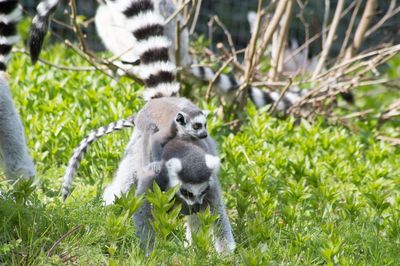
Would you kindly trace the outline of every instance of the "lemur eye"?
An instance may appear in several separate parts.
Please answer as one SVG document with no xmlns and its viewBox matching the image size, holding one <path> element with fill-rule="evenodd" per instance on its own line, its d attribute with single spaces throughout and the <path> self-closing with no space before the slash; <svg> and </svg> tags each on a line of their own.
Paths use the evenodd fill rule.
<svg viewBox="0 0 400 266">
<path fill-rule="evenodd" d="M 197 130 L 198 129 L 202 128 L 202 124 L 200 123 L 196 123 L 193 125 L 193 129 Z"/>
<path fill-rule="evenodd" d="M 185 197 L 186 197 L 190 198 L 194 196 L 193 193 L 192 193 L 187 190 L 183 188 L 180 188 L 180 192 L 182 196 L 183 195 Z"/>
</svg>

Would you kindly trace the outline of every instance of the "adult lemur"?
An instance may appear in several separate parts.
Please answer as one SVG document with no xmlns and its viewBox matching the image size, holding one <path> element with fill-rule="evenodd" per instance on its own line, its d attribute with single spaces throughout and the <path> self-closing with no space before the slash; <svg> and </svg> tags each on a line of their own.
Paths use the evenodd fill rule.
<svg viewBox="0 0 400 266">
<path fill-rule="evenodd" d="M 14 106 L 7 80 L 6 67 L 11 55 L 11 47 L 18 41 L 19 37 L 17 33 L 16 26 L 21 16 L 21 11 L 19 8 L 17 0 L 2 0 L 0 3 L 0 161 L 4 169 L 6 177 L 10 179 L 22 178 L 26 179 L 34 177 L 35 173 L 33 161 L 29 155 L 27 147 L 22 124 L 18 114 Z"/>
<path fill-rule="evenodd" d="M 179 91 L 179 85 L 175 80 L 175 65 L 169 61 L 168 50 L 170 42 L 163 34 L 163 28 L 164 18 L 155 11 L 153 2 L 149 0 L 117 0 L 109 3 L 114 10 L 123 14 L 126 21 L 126 29 L 136 38 L 136 44 L 134 52 L 140 60 L 139 75 L 145 82 L 144 98 L 148 101 L 139 113 L 132 120 L 135 125 L 135 129 L 113 182 L 106 188 L 103 197 L 106 204 L 112 203 L 115 197 L 129 190 L 133 184 L 137 187 L 136 194 L 140 195 L 150 188 L 153 181 L 157 181 L 163 190 L 173 186 L 180 186 L 176 196 L 183 204 L 182 214 L 192 214 L 188 224 L 196 231 L 195 213 L 207 206 L 218 216 L 214 231 L 216 248 L 218 252 L 228 252 L 233 251 L 235 245 L 228 217 L 225 210 L 217 177 L 219 162 L 214 141 L 204 132 L 205 126 L 205 116 L 200 109 L 188 100 L 183 98 L 173 97 Z M 147 247 L 147 243 L 153 243 L 153 235 L 150 223 L 152 217 L 149 203 L 145 202 L 135 216 L 137 230 L 142 246 Z M 153 157 L 161 160 L 160 172 L 155 173 L 149 172 L 150 154 L 154 156 L 156 151 L 149 150 L 152 138 L 157 138 L 158 133 L 153 131 L 167 132 L 175 128 L 175 133 L 169 134 L 160 133 L 162 145 L 161 155 Z M 67 195 L 72 180 L 67 175 L 63 188 L 63 196 Z M 105 133 L 107 129 L 103 129 L 91 135 L 90 139 L 86 143 Z M 120 127 L 128 125 L 130 121 L 121 121 Z M 85 147 L 81 146 L 79 151 L 84 151 Z"/>
</svg>

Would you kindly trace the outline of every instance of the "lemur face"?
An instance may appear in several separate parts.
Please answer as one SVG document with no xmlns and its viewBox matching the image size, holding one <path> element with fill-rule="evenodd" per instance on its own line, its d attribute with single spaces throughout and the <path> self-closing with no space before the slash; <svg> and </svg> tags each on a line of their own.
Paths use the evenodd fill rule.
<svg viewBox="0 0 400 266">
<path fill-rule="evenodd" d="M 210 185 L 209 182 L 202 182 L 204 183 L 197 184 L 183 183 L 180 188 L 176 195 L 183 206 L 182 210 L 184 214 L 187 214 L 199 212 L 205 204 L 204 203 L 204 199 L 206 195 L 210 189 Z"/>
<path fill-rule="evenodd" d="M 185 215 L 198 212 L 204 210 L 207 205 L 204 199 L 210 191 L 213 184 L 212 178 L 212 174 L 218 171 L 219 165 L 219 158 L 211 155 L 206 154 L 205 157 L 205 165 L 207 168 L 204 172 L 208 171 L 209 175 L 205 176 L 202 176 L 200 180 L 197 180 L 198 176 L 192 176 L 190 177 L 184 176 L 188 171 L 183 170 L 183 168 L 181 160 L 176 158 L 170 159 L 166 164 L 168 171 L 169 183 L 169 187 L 179 186 L 179 189 L 176 194 L 176 197 L 182 205 L 181 213 Z M 186 180 L 201 181 L 203 182 L 183 182 Z"/>
<path fill-rule="evenodd" d="M 201 139 L 208 137 L 206 119 L 206 115 L 203 111 L 198 112 L 198 113 L 190 115 L 183 112 L 179 112 L 176 116 L 175 120 L 177 125 L 178 133 L 179 135 L 184 136 L 188 135 L 188 136 Z"/>
</svg>

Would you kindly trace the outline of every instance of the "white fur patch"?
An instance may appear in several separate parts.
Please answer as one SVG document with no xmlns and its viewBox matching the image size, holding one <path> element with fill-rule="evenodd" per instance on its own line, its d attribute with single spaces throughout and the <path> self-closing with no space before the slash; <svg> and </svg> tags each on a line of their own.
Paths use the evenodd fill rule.
<svg viewBox="0 0 400 266">
<path fill-rule="evenodd" d="M 169 181 L 169 187 L 174 187 L 178 185 L 181 185 L 181 182 L 178 176 L 178 174 L 182 169 L 182 165 L 180 160 L 176 158 L 172 158 L 166 162 L 166 166 L 168 171 Z"/>
<path fill-rule="evenodd" d="M 131 33 L 125 27 L 125 17 L 121 13 L 117 12 L 112 8 L 108 6 L 104 5 L 100 5 L 97 10 L 95 18 L 96 30 L 106 48 L 112 52 L 115 55 L 119 57 L 124 61 L 133 62 L 137 60 L 138 56 L 134 53 L 133 49 L 136 45 L 136 40 Z"/>
<path fill-rule="evenodd" d="M 228 76 L 224 74 L 221 74 L 219 78 L 218 86 L 222 91 L 223 93 L 227 93 L 232 89 L 231 82 Z"/>
<path fill-rule="evenodd" d="M 163 25 L 164 21 L 164 18 L 159 14 L 158 14 L 154 11 L 149 10 L 151 11 L 142 12 L 137 15 L 138 16 L 131 17 L 127 17 L 127 24 L 126 26 L 129 31 L 133 32 L 139 29 L 146 27 L 150 25 L 155 25 L 160 24 L 158 25 Z"/>
<path fill-rule="evenodd" d="M 207 67 L 205 67 L 204 70 L 205 76 L 205 80 L 207 81 L 211 81 L 213 78 L 215 74 L 212 69 L 211 69 Z"/>
<path fill-rule="evenodd" d="M 58 4 L 59 0 L 48 0 L 44 2 L 40 2 L 38 6 L 37 7 L 37 12 L 39 16 L 46 16 L 50 10 L 52 8 L 56 5 Z"/>
<path fill-rule="evenodd" d="M 210 170 L 214 170 L 219 168 L 220 162 L 220 161 L 219 157 L 207 154 L 205 156 L 205 161 L 207 166 Z"/>
<path fill-rule="evenodd" d="M 17 35 L 13 35 L 15 36 L 0 36 L 0 44 L 3 45 L 12 45 L 19 41 L 19 36 Z"/>
<path fill-rule="evenodd" d="M 290 103 L 293 104 L 298 100 L 300 99 L 299 95 L 293 92 L 288 91 L 288 92 L 285 93 L 284 97 L 288 100 L 289 100 Z"/>
<path fill-rule="evenodd" d="M 182 164 L 180 160 L 176 158 L 172 158 L 166 162 L 166 166 L 168 170 L 169 173 L 178 174 L 182 169 Z"/>
<path fill-rule="evenodd" d="M 263 92 L 259 89 L 255 87 L 250 87 L 249 90 L 251 90 L 252 99 L 255 105 L 259 108 L 265 106 L 266 104 L 263 97 Z"/>
<path fill-rule="evenodd" d="M 198 115 L 190 120 L 192 120 L 192 123 L 198 123 L 205 124 L 206 122 L 206 116 L 204 115 Z"/>
<path fill-rule="evenodd" d="M 162 97 L 167 97 L 171 96 L 179 91 L 180 88 L 179 83 L 175 82 L 171 83 L 163 83 L 159 84 L 155 87 L 151 88 L 147 88 L 143 93 L 143 98 L 147 101 L 151 99 L 155 96 L 161 93 L 164 96 Z"/>
<path fill-rule="evenodd" d="M 202 67 L 193 67 L 192 69 L 191 67 L 191 72 L 194 76 L 198 78 L 202 78 L 200 68 Z"/>
<path fill-rule="evenodd" d="M 138 55 L 140 56 L 147 51 L 153 49 L 165 48 L 167 49 L 169 48 L 171 44 L 170 40 L 165 37 L 166 36 L 153 36 L 143 41 L 137 42 L 137 47 L 135 47 L 134 52 Z"/>
<path fill-rule="evenodd" d="M 209 182 L 202 182 L 204 183 L 194 184 L 186 184 L 185 186 L 189 192 L 190 191 L 193 195 L 198 196 L 202 194 L 202 193 L 206 188 L 209 184 Z"/>
<path fill-rule="evenodd" d="M 142 79 L 146 79 L 151 75 L 157 74 L 160 71 L 171 72 L 175 74 L 176 70 L 176 65 L 171 62 L 168 61 L 166 62 L 159 61 L 151 64 L 145 65 L 140 65 L 139 71 L 139 75 Z"/>
<path fill-rule="evenodd" d="M 14 22 L 14 23 L 19 21 L 21 17 L 21 11 L 18 7 L 11 12 L 12 13 L 6 14 L 0 14 L 0 22 L 7 24 L 11 23 L 9 22 Z"/>
<path fill-rule="evenodd" d="M 270 96 L 273 100 L 274 102 L 278 101 L 278 100 L 280 96 L 281 95 L 277 92 L 272 92 L 271 91 Z M 281 110 L 280 111 L 284 109 L 284 103 L 281 101 L 284 99 L 280 99 L 282 100 L 278 103 L 277 110 Z"/>
<path fill-rule="evenodd" d="M 11 56 L 11 54 L 6 54 L 8 55 L 0 55 L 0 62 L 5 63 L 5 64 L 10 60 Z"/>
</svg>

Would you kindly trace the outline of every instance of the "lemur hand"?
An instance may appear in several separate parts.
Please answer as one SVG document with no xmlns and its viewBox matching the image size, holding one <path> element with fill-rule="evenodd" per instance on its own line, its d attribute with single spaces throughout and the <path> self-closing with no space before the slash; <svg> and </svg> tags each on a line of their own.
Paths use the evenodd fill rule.
<svg viewBox="0 0 400 266">
<path fill-rule="evenodd" d="M 146 171 L 151 171 L 155 173 L 153 174 L 159 174 L 161 172 L 162 166 L 162 162 L 160 161 L 155 161 L 157 162 L 153 162 L 147 165 L 145 168 Z"/>
</svg>

